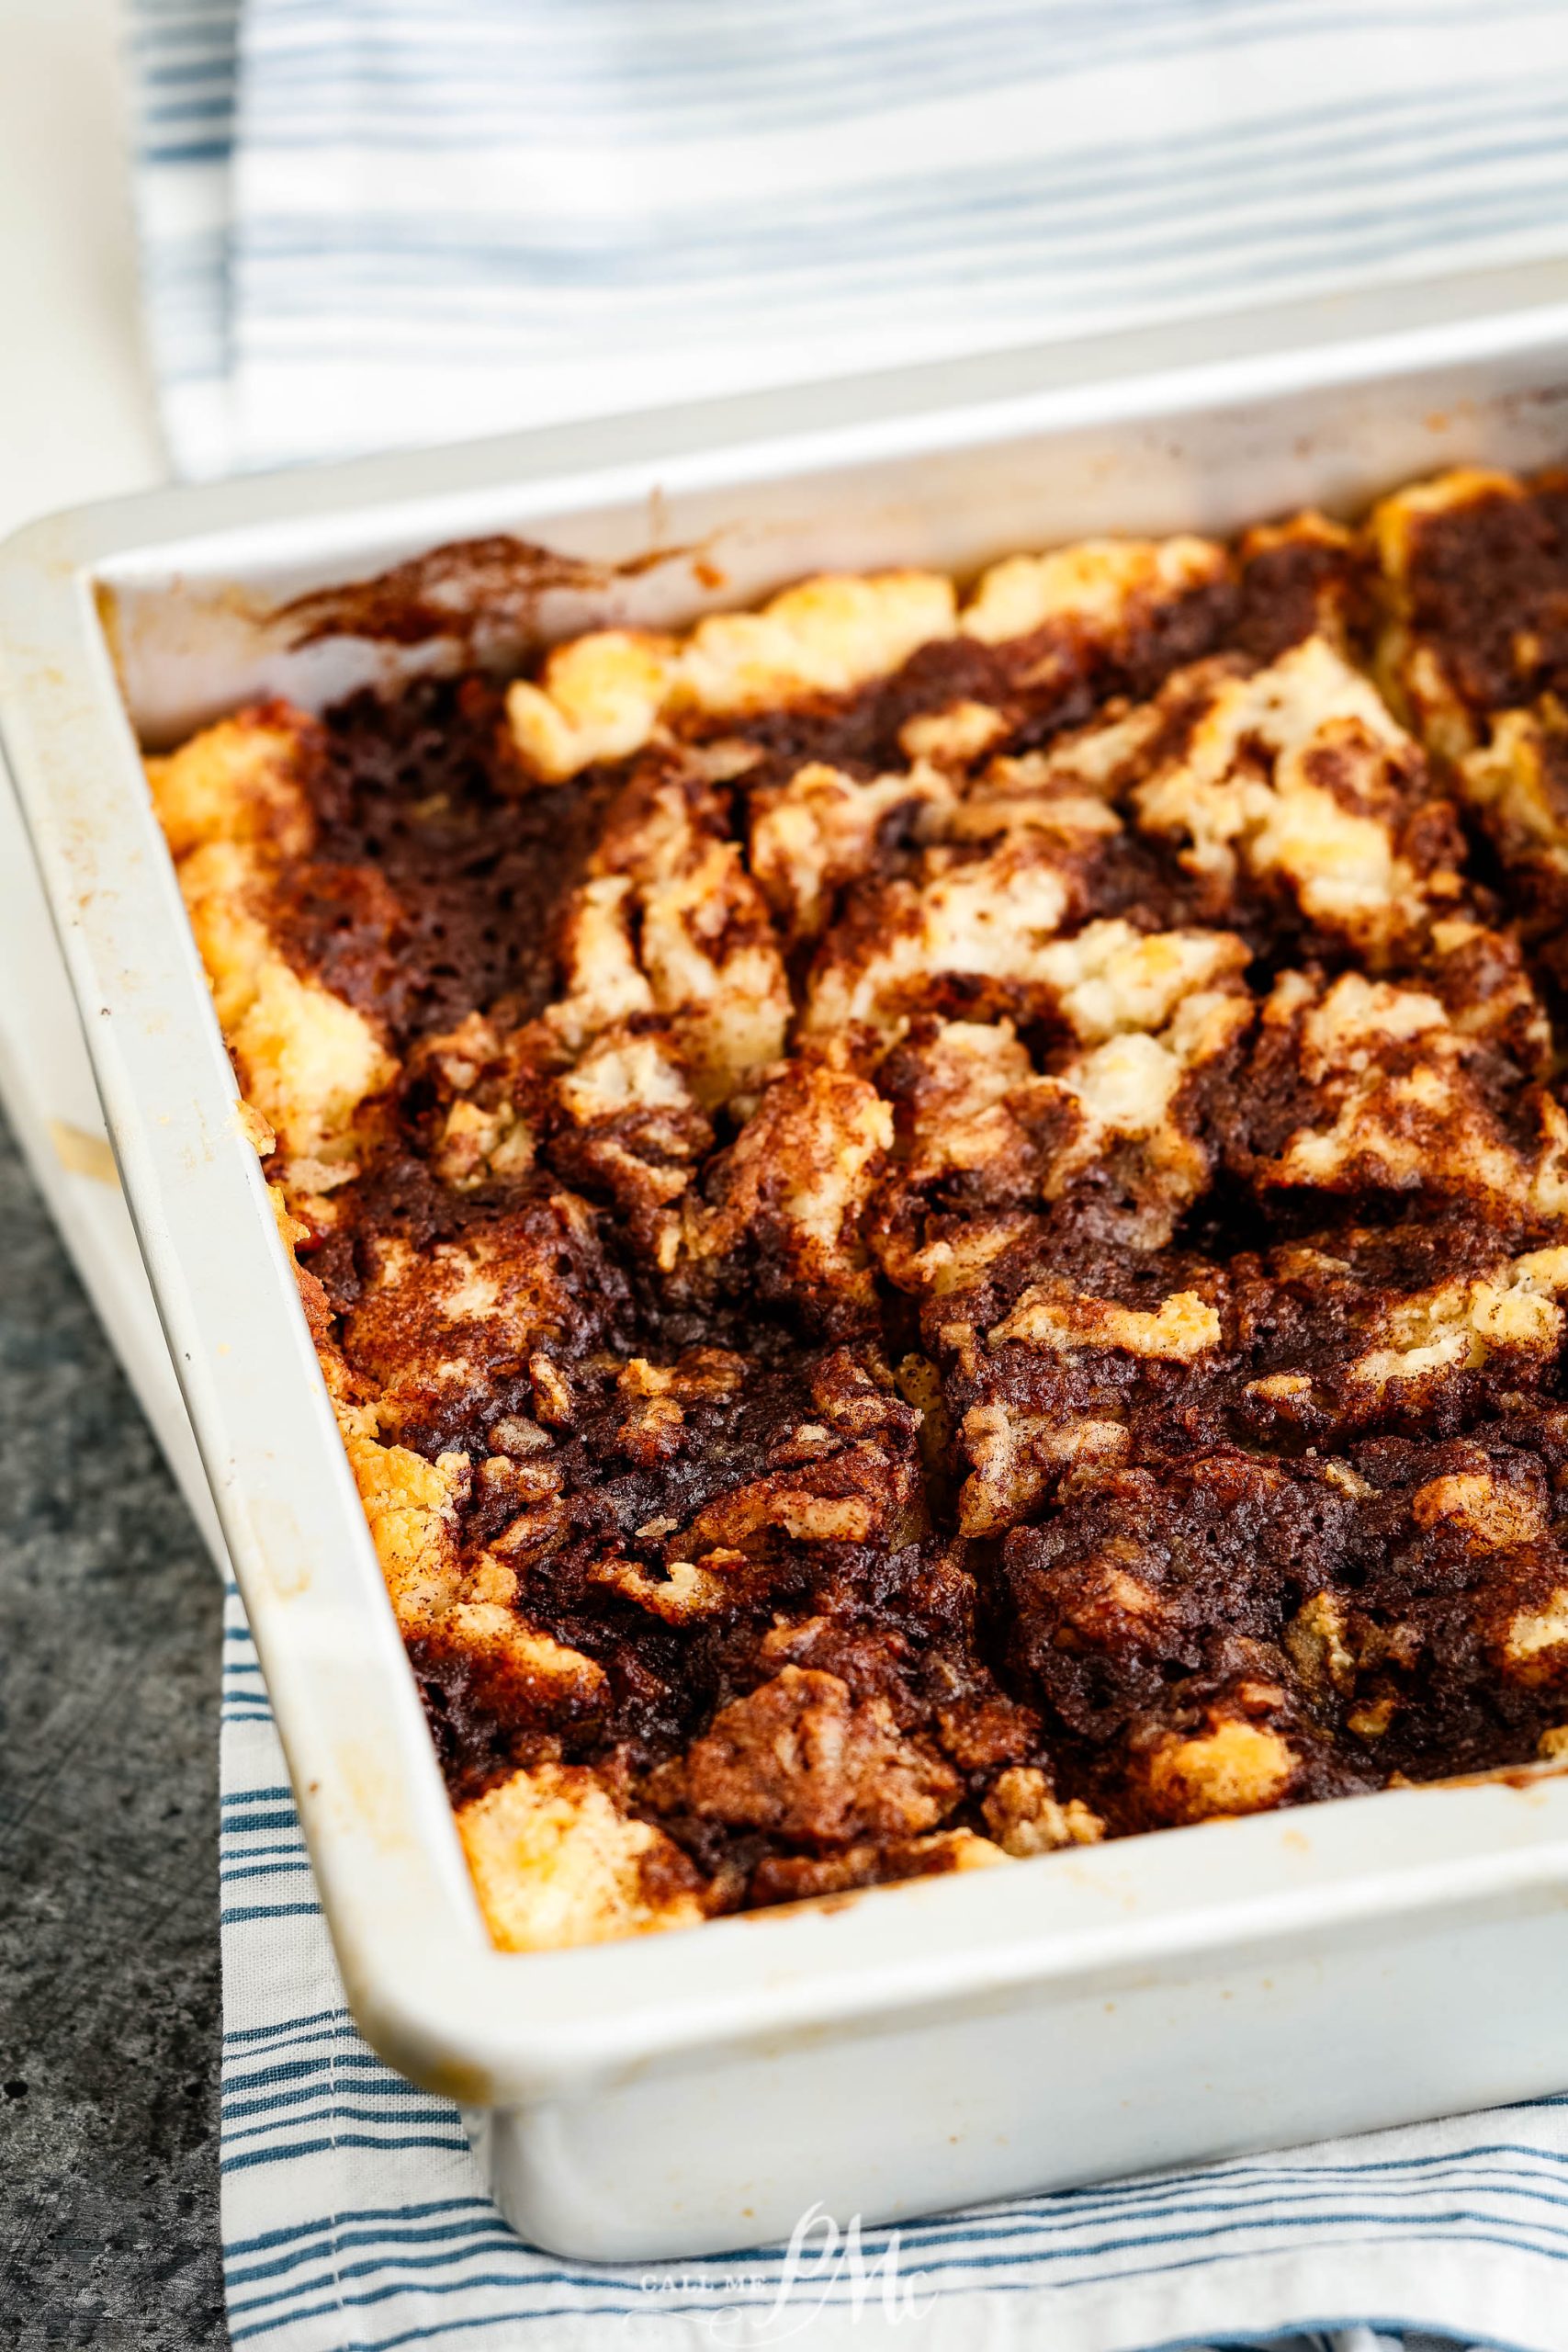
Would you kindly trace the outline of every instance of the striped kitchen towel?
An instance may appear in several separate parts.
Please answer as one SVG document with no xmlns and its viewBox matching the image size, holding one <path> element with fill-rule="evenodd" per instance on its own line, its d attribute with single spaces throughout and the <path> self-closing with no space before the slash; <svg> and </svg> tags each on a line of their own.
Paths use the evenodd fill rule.
<svg viewBox="0 0 1568 2352">
<path fill-rule="evenodd" d="M 1568 240 L 1568 8 L 1550 0 L 130 0 L 140 107 L 139 192 L 151 333 L 175 463 L 192 475 L 444 438 L 946 355 L 1561 251 Z"/>
<path fill-rule="evenodd" d="M 817 2220 L 793 2247 L 632 2267 L 564 2260 L 530 2249 L 511 2232 L 491 2199 L 455 2106 L 414 2089 L 370 2052 L 347 2015 L 243 1608 L 231 1589 L 226 1611 L 221 1849 L 224 2019 L 222 2202 L 230 2330 L 234 2343 L 276 2352 L 390 2352 L 397 2346 L 505 2346 L 507 2352 L 601 2352 L 615 2332 L 632 2352 L 706 2352 L 800 2340 L 807 2352 L 859 2352 L 886 2339 L 908 2352 L 1140 2352 L 1150 2346 L 1255 2344 L 1276 2331 L 1312 2328 L 1326 2352 L 1397 2352 L 1372 2332 L 1424 2329 L 1540 2352 L 1568 2352 L 1568 2098 L 1095 2188 L 1025 2199 L 903 2227 L 852 2233 L 850 2215 Z"/>
</svg>

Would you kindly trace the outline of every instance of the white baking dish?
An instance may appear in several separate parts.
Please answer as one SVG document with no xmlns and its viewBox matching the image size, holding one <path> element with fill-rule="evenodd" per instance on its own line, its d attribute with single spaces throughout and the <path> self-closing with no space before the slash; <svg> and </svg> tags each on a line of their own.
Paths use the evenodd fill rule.
<svg viewBox="0 0 1568 2352">
<path fill-rule="evenodd" d="M 492 644 L 617 615 L 680 622 L 708 603 L 747 601 L 811 567 L 911 561 L 957 569 L 1094 529 L 1224 528 L 1307 499 L 1354 506 L 1391 483 L 1461 457 L 1538 464 L 1568 449 L 1568 303 L 1535 272 L 1531 307 L 1475 311 L 1474 289 L 1439 289 L 1376 342 L 1348 311 L 1254 322 L 1249 356 L 1216 356 L 1220 330 L 1184 330 L 1181 368 L 1168 341 L 1073 358 L 1024 356 L 337 470 L 140 499 L 35 526 L 0 558 L 0 725 L 46 881 L 129 1203 L 265 1670 L 352 2005 L 370 2040 L 407 2074 L 465 2102 L 505 2211 L 533 2240 L 573 2256 L 653 2257 L 784 2235 L 810 2204 L 865 2220 L 1530 2095 L 1568 2081 L 1568 1779 L 1533 1771 L 1212 1825 L 615 1946 L 519 1958 L 490 1948 L 466 1876 L 434 1757 L 271 1216 L 136 752 L 263 689 L 319 704 L 352 681 L 456 656 L 450 640 L 411 648 L 340 636 L 299 647 L 276 604 L 475 534 L 512 533 L 583 561 L 564 585 L 516 563 Z M 460 561 L 443 575 L 458 613 L 476 574 Z"/>
</svg>

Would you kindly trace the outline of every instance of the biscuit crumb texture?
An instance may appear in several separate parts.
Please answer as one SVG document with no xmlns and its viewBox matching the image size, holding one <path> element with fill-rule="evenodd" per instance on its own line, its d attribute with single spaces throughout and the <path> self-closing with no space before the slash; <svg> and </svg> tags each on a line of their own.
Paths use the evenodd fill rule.
<svg viewBox="0 0 1568 2352">
<path fill-rule="evenodd" d="M 1568 1694 L 1568 485 L 1468 469 L 1398 492 L 1356 526 L 1303 514 L 1220 541 L 1106 539 L 1001 557 L 965 586 L 920 570 L 816 577 L 676 635 L 609 625 L 549 651 L 523 677 L 428 677 L 310 716 L 276 701 L 226 718 L 147 770 L 243 1102 L 491 1935 L 507 1951 L 552 1951 L 913 1878 L 1083 1858 L 1104 1840 L 1564 1754 Z"/>
</svg>

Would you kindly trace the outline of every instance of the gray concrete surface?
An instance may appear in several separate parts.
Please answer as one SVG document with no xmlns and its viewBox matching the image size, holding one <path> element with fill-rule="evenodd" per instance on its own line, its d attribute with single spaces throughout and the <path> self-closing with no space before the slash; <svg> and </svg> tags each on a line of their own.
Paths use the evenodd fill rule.
<svg viewBox="0 0 1568 2352">
<path fill-rule="evenodd" d="M 220 1594 L 216 1577 L 10 1141 L 0 1127 L 0 2341 L 9 2352 L 92 2346 L 95 2352 L 184 2352 L 224 2345 L 218 2217 L 219 1963 L 217 1917 L 217 1743 Z"/>
</svg>

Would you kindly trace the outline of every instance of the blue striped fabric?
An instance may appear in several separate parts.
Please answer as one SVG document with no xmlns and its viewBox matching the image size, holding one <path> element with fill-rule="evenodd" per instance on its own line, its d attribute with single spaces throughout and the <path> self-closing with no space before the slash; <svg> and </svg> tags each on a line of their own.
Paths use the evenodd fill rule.
<svg viewBox="0 0 1568 2352">
<path fill-rule="evenodd" d="M 1568 214 L 1568 9 L 1551 0 L 130 0 L 138 74 L 141 213 L 155 354 L 175 462 L 193 474 L 467 435 L 691 394 L 788 380 L 1561 250 Z"/>
<path fill-rule="evenodd" d="M 171 456 L 182 472 L 206 475 L 226 470 L 234 453 L 221 424 L 229 364 L 231 185 L 237 58 L 238 0 L 130 0 L 126 39 L 138 121 L 134 191 L 148 336 Z"/>
</svg>

